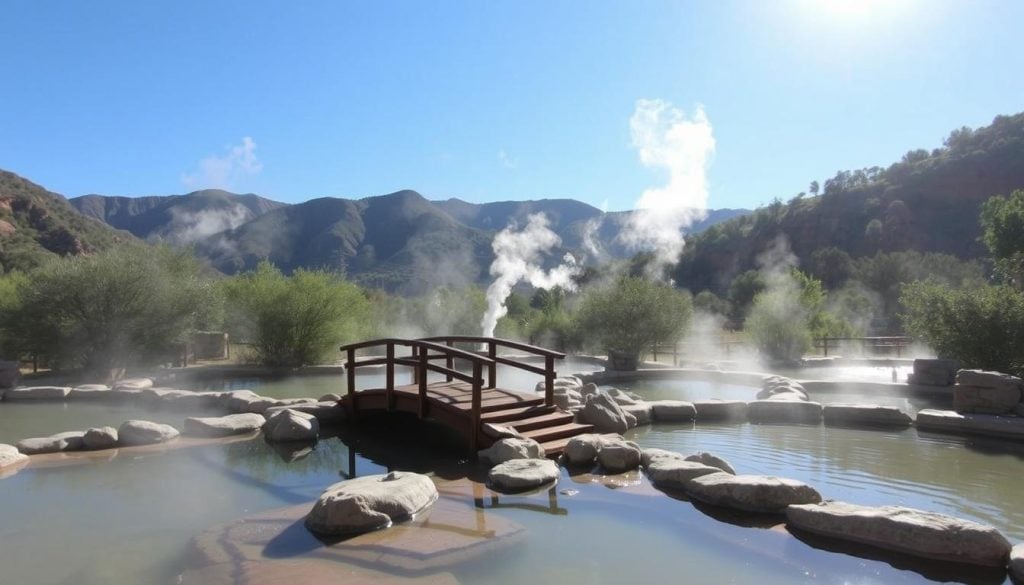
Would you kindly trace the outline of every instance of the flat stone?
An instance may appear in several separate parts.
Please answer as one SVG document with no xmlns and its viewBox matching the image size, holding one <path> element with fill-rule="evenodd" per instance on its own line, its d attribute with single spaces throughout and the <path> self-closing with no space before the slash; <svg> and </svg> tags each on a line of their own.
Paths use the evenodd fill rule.
<svg viewBox="0 0 1024 585">
<path fill-rule="evenodd" d="M 483 460 L 493 465 L 500 464 L 513 459 L 544 459 L 545 451 L 537 441 L 529 438 L 504 438 L 495 442 L 489 448 L 478 451 L 478 456 Z"/>
<path fill-rule="evenodd" d="M 220 437 L 250 433 L 260 430 L 266 421 L 263 415 L 252 413 L 242 413 L 218 417 L 190 417 L 185 419 L 183 429 L 184 434 L 188 436 L 205 437 Z"/>
<path fill-rule="evenodd" d="M 117 447 L 119 441 L 119 437 L 117 429 L 109 426 L 92 428 L 85 431 L 83 438 L 83 448 L 86 450 L 98 450 L 109 449 Z"/>
<path fill-rule="evenodd" d="M 153 387 L 154 385 L 153 380 L 148 378 L 128 378 L 115 382 L 112 389 L 123 389 L 140 390 Z"/>
<path fill-rule="evenodd" d="M 793 401 L 758 400 L 748 403 L 748 419 L 754 423 L 797 423 L 816 424 L 820 422 L 822 414 L 822 405 L 815 402 Z"/>
<path fill-rule="evenodd" d="M 725 460 L 713 454 L 705 452 L 699 452 L 686 457 L 685 461 L 701 463 L 701 464 L 716 468 L 724 472 L 735 475 L 736 473 L 735 469 Z"/>
<path fill-rule="evenodd" d="M 1024 582 L 1024 544 L 1017 544 L 1012 547 L 1009 557 L 1008 571 L 1015 582 Z"/>
<path fill-rule="evenodd" d="M 242 389 L 223 393 L 221 399 L 221 406 L 230 412 L 235 413 L 249 412 L 250 404 L 264 399 L 250 390 Z"/>
<path fill-rule="evenodd" d="M 70 431 L 56 434 L 48 437 L 28 438 L 17 442 L 16 447 L 22 453 L 28 455 L 73 451 L 82 449 L 83 443 L 84 432 L 80 431 Z"/>
<path fill-rule="evenodd" d="M 649 402 L 652 409 L 653 418 L 655 422 L 688 422 L 694 420 L 696 414 L 696 410 L 694 404 L 690 402 L 674 400 L 658 400 Z"/>
<path fill-rule="evenodd" d="M 958 385 L 995 388 L 1016 388 L 1020 389 L 1024 382 L 1020 377 L 1000 372 L 979 370 L 971 370 L 965 369 L 957 371 L 956 380 Z"/>
<path fill-rule="evenodd" d="M 1024 418 L 1016 416 L 1002 416 L 982 414 L 965 414 L 944 410 L 925 409 L 918 412 L 915 422 L 916 426 L 921 430 L 967 434 L 974 434 L 1017 439 L 1024 439 Z"/>
<path fill-rule="evenodd" d="M 268 419 L 280 412 L 287 410 L 292 410 L 310 415 L 316 418 L 319 422 L 321 426 L 338 424 L 347 420 L 347 412 L 343 406 L 333 401 L 322 401 L 314 403 L 303 403 L 287 405 L 275 406 L 266 409 L 263 414 Z"/>
<path fill-rule="evenodd" d="M 319 437 L 319 422 L 314 416 L 291 409 L 286 409 L 268 418 L 262 428 L 267 441 L 274 442 L 316 442 Z"/>
<path fill-rule="evenodd" d="M 953 387 L 953 409 L 958 412 L 963 413 L 992 414 L 1010 414 L 1021 401 L 1021 390 L 1019 385 L 1009 385 L 993 387 L 973 386 L 959 384 Z"/>
<path fill-rule="evenodd" d="M 911 425 L 913 420 L 909 415 L 896 407 L 876 405 L 854 405 L 828 404 L 823 406 L 823 416 L 825 424 L 831 426 L 879 426 L 906 427 Z"/>
<path fill-rule="evenodd" d="M 2 469 L 21 463 L 29 459 L 27 455 L 20 452 L 17 447 L 6 444 L 0 444 L 0 469 Z"/>
<path fill-rule="evenodd" d="M 563 450 L 563 456 L 566 462 L 570 465 L 577 466 L 592 465 L 595 461 L 600 450 L 603 442 L 601 435 L 595 434 L 583 434 L 571 438 L 567 443 Z"/>
<path fill-rule="evenodd" d="M 762 390 L 757 393 L 756 398 L 760 400 L 766 400 L 770 399 L 779 400 L 796 401 L 800 400 L 805 401 L 809 400 L 808 394 L 802 385 L 795 381 L 785 377 L 773 375 L 765 377 L 762 381 Z"/>
<path fill-rule="evenodd" d="M 656 486 L 678 490 L 685 490 L 688 483 L 695 478 L 716 473 L 724 473 L 720 469 L 697 462 L 687 461 L 681 459 L 659 458 L 650 462 L 646 469 L 649 478 Z"/>
<path fill-rule="evenodd" d="M 557 482 L 560 474 L 558 466 L 553 461 L 545 459 L 517 459 L 505 462 L 492 468 L 488 474 L 488 481 L 496 490 L 511 492 L 521 491 L 539 487 Z"/>
<path fill-rule="evenodd" d="M 642 450 L 641 463 L 644 468 L 647 468 L 655 462 L 655 461 L 663 459 L 683 461 L 687 457 L 680 453 L 658 448 L 648 448 Z"/>
<path fill-rule="evenodd" d="M 118 429 L 119 443 L 126 446 L 143 445 L 163 443 L 176 439 L 180 434 L 178 430 L 169 425 L 142 420 L 130 420 L 122 423 Z"/>
<path fill-rule="evenodd" d="M 609 396 L 603 393 L 587 395 L 585 404 L 579 415 L 582 420 L 594 426 L 599 433 L 625 433 L 629 428 L 628 420 L 620 405 Z"/>
<path fill-rule="evenodd" d="M 908 383 L 915 384 L 937 386 L 949 386 L 953 385 L 959 365 L 957 361 L 945 359 L 915 359 L 913 365 L 913 372 L 908 379 Z"/>
<path fill-rule="evenodd" d="M 642 451 L 636 443 L 621 439 L 619 440 L 604 440 L 597 454 L 597 462 L 607 471 L 613 473 L 620 473 L 636 469 L 640 466 Z"/>
<path fill-rule="evenodd" d="M 995 567 L 1005 567 L 1011 548 L 1010 543 L 993 527 L 945 515 L 897 506 L 873 507 L 831 501 L 818 504 L 792 505 L 786 511 L 788 525 L 798 529 L 832 538 L 865 544 L 924 558 Z"/>
<path fill-rule="evenodd" d="M 622 406 L 635 404 L 637 400 L 625 392 L 617 388 L 609 388 L 605 391 L 613 400 Z"/>
<path fill-rule="evenodd" d="M 695 417 L 697 421 L 701 422 L 706 421 L 743 421 L 747 420 L 748 412 L 748 406 L 745 401 L 731 400 L 707 400 L 693 402 L 696 412 Z"/>
<path fill-rule="evenodd" d="M 337 483 L 327 488 L 318 499 L 305 521 L 306 528 L 318 534 L 333 535 L 349 535 L 387 527 L 394 522 L 409 519 L 435 502 L 438 497 L 437 488 L 428 476 L 409 472 L 392 472 L 385 475 L 374 475 L 357 478 Z"/>
<path fill-rule="evenodd" d="M 653 420 L 653 407 L 649 402 L 637 401 L 631 404 L 624 404 L 620 405 L 624 413 L 633 416 L 636 421 L 636 426 L 647 425 L 651 424 Z"/>
<path fill-rule="evenodd" d="M 708 504 L 750 512 L 763 513 L 781 513 L 789 505 L 819 503 L 822 497 L 814 488 L 796 480 L 760 475 L 732 475 L 721 471 L 692 479 L 686 485 L 686 492 L 692 498 Z"/>
<path fill-rule="evenodd" d="M 35 386 L 31 387 L 22 387 L 6 390 L 4 396 L 4 401 L 33 400 L 65 400 L 71 392 L 71 387 L 45 386 Z"/>
<path fill-rule="evenodd" d="M 110 386 L 99 384 L 86 384 L 73 387 L 68 394 L 68 399 L 75 400 L 106 400 L 113 397 Z"/>
</svg>

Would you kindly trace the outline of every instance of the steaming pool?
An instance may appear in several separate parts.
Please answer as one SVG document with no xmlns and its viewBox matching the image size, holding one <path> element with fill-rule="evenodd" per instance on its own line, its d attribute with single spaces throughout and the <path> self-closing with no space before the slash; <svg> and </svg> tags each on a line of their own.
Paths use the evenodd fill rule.
<svg viewBox="0 0 1024 585">
<path fill-rule="evenodd" d="M 394 582 L 517 584 L 527 581 L 574 584 L 643 582 L 734 583 L 927 583 L 936 580 L 982 583 L 1004 583 L 1003 574 L 885 558 L 853 549 L 840 551 L 790 535 L 782 528 L 748 517 L 735 517 L 657 493 L 640 473 L 608 478 L 615 490 L 588 474 L 562 477 L 555 490 L 517 496 L 495 495 L 480 484 L 481 470 L 460 452 L 458 440 L 439 429 L 425 435 L 418 420 L 401 418 L 369 418 L 338 436 L 321 440 L 308 455 L 274 448 L 259 439 L 115 458 L 110 461 L 48 467 L 34 465 L 0 481 L 2 520 L 0 524 L 0 583 L 246 583 L 246 573 L 202 574 L 193 539 L 214 527 L 286 507 L 309 507 L 326 486 L 343 478 L 352 462 L 358 476 L 398 469 L 434 473 L 443 495 L 438 505 L 465 509 L 471 531 L 515 526 L 522 538 L 498 538 L 488 552 L 471 558 L 450 559 L 426 569 L 396 562 L 386 554 L 349 560 L 353 569 L 402 577 Z M 1019 508 L 1019 478 L 1024 476 L 1024 444 L 917 432 L 841 429 L 821 426 L 660 424 L 631 430 L 626 437 L 644 446 L 687 452 L 702 450 L 724 457 L 741 473 L 776 474 L 816 486 L 823 497 L 870 505 L 899 504 L 990 523 L 1013 542 L 1024 541 L 1024 511 Z M 0 442 L 99 424 L 114 424 L 133 416 L 179 425 L 186 414 L 76 403 L 40 405 L 0 403 Z M 667 380 L 619 385 L 651 399 L 754 398 L 750 387 Z M 288 530 L 278 542 L 243 549 L 272 566 L 301 572 L 324 562 L 302 531 Z M 262 394 L 281 397 L 314 396 L 344 388 L 342 376 L 225 382 L 230 387 L 249 387 Z M 813 396 L 824 402 L 849 402 L 858 396 Z M 532 387 L 537 378 L 522 376 L 520 386 Z M 908 401 L 894 405 L 912 408 L 927 406 Z M 861 397 L 877 404 L 878 396 Z M 359 385 L 374 383 L 369 375 Z"/>
</svg>

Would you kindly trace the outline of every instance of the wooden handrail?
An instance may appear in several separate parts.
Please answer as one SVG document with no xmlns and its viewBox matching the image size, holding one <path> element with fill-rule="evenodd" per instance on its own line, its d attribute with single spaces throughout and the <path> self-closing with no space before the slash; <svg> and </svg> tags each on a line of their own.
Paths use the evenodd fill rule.
<svg viewBox="0 0 1024 585">
<path fill-rule="evenodd" d="M 457 343 L 475 343 L 479 344 L 492 343 L 500 346 L 527 352 L 543 356 L 551 356 L 557 359 L 563 359 L 567 356 L 565 353 L 508 339 L 500 338 L 476 336 L 453 335 L 449 336 L 438 336 L 423 338 L 423 341 L 434 342 L 444 342 L 451 341 Z"/>
</svg>

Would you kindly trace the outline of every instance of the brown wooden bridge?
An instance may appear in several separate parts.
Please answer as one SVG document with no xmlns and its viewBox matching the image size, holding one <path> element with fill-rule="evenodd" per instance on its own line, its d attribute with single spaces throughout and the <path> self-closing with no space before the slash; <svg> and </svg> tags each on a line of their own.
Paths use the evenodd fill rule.
<svg viewBox="0 0 1024 585">
<path fill-rule="evenodd" d="M 540 443 L 550 458 L 559 455 L 570 438 L 593 431 L 592 425 L 575 424 L 573 414 L 560 410 L 554 403 L 555 361 L 565 358 L 563 353 L 500 338 L 465 336 L 444 336 L 418 339 L 385 338 L 346 345 L 340 348 L 346 357 L 347 394 L 341 401 L 353 419 L 366 412 L 407 412 L 432 419 L 456 430 L 465 436 L 472 451 L 489 446 L 509 428 Z M 505 365 L 544 377 L 544 394 L 499 388 L 497 365 Z M 383 366 L 385 374 L 384 388 L 356 389 L 356 370 L 361 367 Z M 523 359 L 499 356 L 499 350 L 513 350 L 534 358 L 543 358 L 544 368 L 528 363 Z M 412 384 L 395 385 L 395 366 L 412 368 Z M 443 375 L 443 380 L 428 381 L 431 372 Z M 371 355 L 356 357 L 359 350 L 372 351 Z"/>
</svg>

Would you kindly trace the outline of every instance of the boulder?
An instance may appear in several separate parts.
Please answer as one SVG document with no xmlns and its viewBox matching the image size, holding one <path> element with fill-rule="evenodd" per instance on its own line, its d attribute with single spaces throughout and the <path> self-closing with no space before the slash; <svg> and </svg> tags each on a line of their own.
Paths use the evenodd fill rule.
<svg viewBox="0 0 1024 585">
<path fill-rule="evenodd" d="M 1015 388 L 1020 389 L 1024 381 L 1020 378 L 1012 375 L 994 371 L 974 370 L 959 370 L 956 375 L 956 382 L 961 385 L 991 388 Z"/>
<path fill-rule="evenodd" d="M 945 515 L 897 506 L 872 507 L 832 501 L 816 504 L 792 505 L 786 510 L 787 524 L 800 530 L 832 538 L 859 543 L 930 559 L 995 567 L 1005 567 L 1011 548 L 1010 543 L 993 527 Z"/>
<path fill-rule="evenodd" d="M 104 400 L 112 398 L 111 387 L 101 384 L 86 384 L 73 387 L 68 394 L 68 399 L 77 400 Z"/>
<path fill-rule="evenodd" d="M 20 452 L 18 448 L 14 446 L 6 444 L 0 444 L 0 470 L 5 468 L 22 462 L 28 460 L 28 456 Z"/>
<path fill-rule="evenodd" d="M 607 471 L 613 473 L 620 473 L 638 468 L 640 465 L 642 452 L 639 446 L 635 443 L 621 439 L 615 440 L 604 440 L 597 454 L 597 462 Z"/>
<path fill-rule="evenodd" d="M 20 377 L 20 364 L 16 361 L 0 361 L 0 391 L 15 387 Z"/>
<path fill-rule="evenodd" d="M 748 406 L 745 401 L 731 400 L 707 400 L 693 402 L 695 409 L 695 417 L 698 422 L 711 421 L 731 421 L 738 422 L 747 420 L 748 412 Z"/>
<path fill-rule="evenodd" d="M 573 376 L 568 376 L 566 377 L 558 377 L 553 380 L 553 386 L 556 393 L 561 389 L 574 389 L 578 391 L 583 384 L 579 379 Z M 539 381 L 535 387 L 535 391 L 539 393 L 544 393 L 546 390 L 546 385 L 545 381 Z"/>
<path fill-rule="evenodd" d="M 330 425 L 342 422 L 347 419 L 347 412 L 345 408 L 336 402 L 330 401 L 323 401 L 314 403 L 301 403 L 288 405 L 274 406 L 266 409 L 263 414 L 268 419 L 280 412 L 287 410 L 292 410 L 314 416 L 318 420 L 321 425 Z"/>
<path fill-rule="evenodd" d="M 148 408 L 156 408 L 162 406 L 171 402 L 174 398 L 186 395 L 191 393 L 184 390 L 166 387 L 149 387 L 140 390 L 139 398 Z"/>
<path fill-rule="evenodd" d="M 427 476 L 415 473 L 395 471 L 387 474 L 361 477 L 333 484 L 322 493 L 305 519 L 305 526 L 314 533 L 325 535 L 350 535 L 388 527 L 394 522 L 407 519 L 430 506 L 438 500 L 438 491 L 432 480 Z"/>
<path fill-rule="evenodd" d="M 511 438 L 521 438 L 522 434 L 513 427 L 495 423 L 482 423 L 482 430 L 484 434 L 496 440 Z"/>
<path fill-rule="evenodd" d="M 540 487 L 557 481 L 560 474 L 558 466 L 553 461 L 545 459 L 513 459 L 505 462 L 492 468 L 488 474 L 488 481 L 493 488 L 499 491 L 514 492 Z"/>
<path fill-rule="evenodd" d="M 119 444 L 124 446 L 143 445 L 163 443 L 176 439 L 179 435 L 179 431 L 172 426 L 143 420 L 130 420 L 122 423 L 118 429 Z"/>
<path fill-rule="evenodd" d="M 659 458 L 650 462 L 646 469 L 648 475 L 652 483 L 659 487 L 683 491 L 693 479 L 704 476 L 723 472 L 718 468 L 702 464 L 702 463 L 670 458 Z"/>
<path fill-rule="evenodd" d="M 767 400 L 759 400 L 748 403 L 748 420 L 753 423 L 797 423 L 816 424 L 820 422 L 822 414 L 822 405 L 816 402 Z"/>
<path fill-rule="evenodd" d="M 314 442 L 318 440 L 319 434 L 319 422 L 314 416 L 291 409 L 286 409 L 268 418 L 262 427 L 266 440 L 270 442 Z"/>
<path fill-rule="evenodd" d="M 1009 557 L 1008 569 L 1012 579 L 1016 582 L 1024 582 L 1024 544 L 1018 544 L 1012 547 Z"/>
<path fill-rule="evenodd" d="M 571 438 L 567 443 L 563 450 L 563 456 L 566 463 L 573 466 L 589 466 L 593 464 L 603 444 L 603 440 L 601 436 L 597 434 L 583 434 Z"/>
<path fill-rule="evenodd" d="M 912 425 L 912 418 L 907 414 L 896 407 L 873 405 L 861 405 L 829 404 L 823 406 L 823 416 L 825 424 L 831 426 L 872 426 L 905 427 Z"/>
<path fill-rule="evenodd" d="M 117 389 L 140 390 L 153 387 L 154 384 L 152 379 L 146 378 L 129 378 L 118 381 L 114 384 L 112 389 L 117 390 Z"/>
<path fill-rule="evenodd" d="M 505 438 L 493 443 L 489 448 L 478 451 L 478 456 L 483 460 L 493 465 L 500 464 L 513 459 L 541 459 L 545 457 L 545 451 L 537 441 L 529 438 Z"/>
<path fill-rule="evenodd" d="M 653 421 L 653 407 L 649 402 L 638 401 L 631 404 L 624 404 L 620 405 L 624 413 L 635 418 L 636 421 L 635 426 L 648 425 Z"/>
<path fill-rule="evenodd" d="M 685 460 L 685 456 L 680 453 L 658 448 L 648 448 L 642 450 L 641 464 L 645 468 L 647 468 L 658 460 L 664 459 L 681 461 Z"/>
<path fill-rule="evenodd" d="M 782 513 L 788 505 L 820 503 L 822 498 L 814 488 L 799 481 L 771 476 L 749 475 L 733 475 L 722 472 L 696 477 L 686 484 L 686 492 L 692 498 L 708 504 L 750 512 L 763 513 Z"/>
<path fill-rule="evenodd" d="M 637 400 L 625 392 L 617 388 L 608 388 L 606 391 L 609 396 L 616 402 L 622 406 L 636 404 Z"/>
<path fill-rule="evenodd" d="M 592 383 L 588 383 L 581 386 L 579 390 L 585 401 L 587 396 L 596 395 L 600 393 L 600 389 L 596 384 Z"/>
<path fill-rule="evenodd" d="M 553 397 L 554 405 L 563 410 L 569 410 L 582 404 L 582 400 L 581 395 L 577 392 L 569 392 L 557 393 Z"/>
<path fill-rule="evenodd" d="M 242 413 L 218 417 L 190 417 L 185 419 L 183 429 L 184 435 L 199 437 L 222 437 L 250 433 L 260 430 L 266 421 L 263 415 L 252 413 Z"/>
<path fill-rule="evenodd" d="M 918 412 L 915 423 L 920 430 L 969 434 L 974 434 L 1016 439 L 1024 439 L 1024 418 L 1016 416 L 1001 416 L 981 414 L 963 414 L 952 411 L 925 409 Z"/>
<path fill-rule="evenodd" d="M 648 402 L 652 409 L 653 420 L 660 423 L 665 422 L 688 422 L 694 420 L 696 413 L 695 406 L 690 402 L 674 400 L 658 400 Z"/>
<path fill-rule="evenodd" d="M 245 389 L 241 390 L 235 390 L 223 393 L 220 400 L 220 406 L 224 409 L 230 412 L 235 413 L 249 412 L 249 408 L 251 403 L 263 400 L 263 398 L 250 390 Z"/>
<path fill-rule="evenodd" d="M 323 403 L 324 402 L 338 402 L 343 398 L 339 394 L 333 393 L 329 393 L 320 397 L 317 402 Z"/>
<path fill-rule="evenodd" d="M 734 475 L 736 474 L 735 469 L 725 460 L 708 452 L 699 452 L 686 457 L 685 461 L 701 463 L 701 464 L 716 468 L 726 473 Z"/>
<path fill-rule="evenodd" d="M 19 451 L 26 455 L 74 451 L 82 449 L 84 444 L 83 442 L 84 432 L 80 431 L 70 431 L 56 434 L 48 437 L 28 438 L 17 442 L 16 446 Z"/>
<path fill-rule="evenodd" d="M 939 359 L 914 359 L 913 372 L 908 378 L 908 383 L 912 384 L 936 386 L 949 386 L 953 385 L 954 381 L 959 365 L 955 360 Z"/>
<path fill-rule="evenodd" d="M 31 400 L 65 400 L 71 392 L 71 387 L 45 386 L 35 386 L 31 387 L 22 387 L 6 390 L 4 397 L 4 401 Z"/>
<path fill-rule="evenodd" d="M 785 377 L 772 375 L 774 376 L 766 376 L 762 381 L 762 390 L 757 393 L 756 398 L 760 400 L 765 400 L 769 399 L 794 401 L 799 400 L 810 400 L 803 386 L 791 379 Z"/>
<path fill-rule="evenodd" d="M 972 386 L 958 384 L 953 387 L 953 409 L 958 412 L 963 413 L 992 414 L 1010 414 L 1021 401 L 1021 390 L 1019 386 L 1015 385 L 998 386 L 994 387 Z"/>
<path fill-rule="evenodd" d="M 83 438 L 83 448 L 87 450 L 98 450 L 109 449 L 117 447 L 119 440 L 118 430 L 113 427 L 107 426 L 101 427 L 91 428 L 85 431 Z"/>
<path fill-rule="evenodd" d="M 578 415 L 582 420 L 594 426 L 599 433 L 625 433 L 629 428 L 628 420 L 620 405 L 609 396 L 603 393 L 587 395 L 584 407 Z"/>
</svg>

